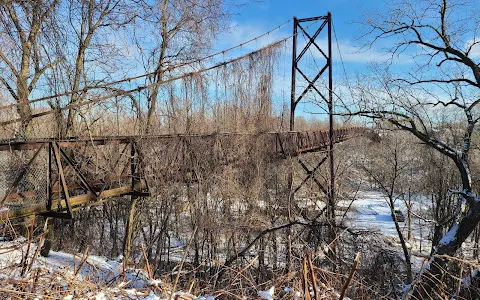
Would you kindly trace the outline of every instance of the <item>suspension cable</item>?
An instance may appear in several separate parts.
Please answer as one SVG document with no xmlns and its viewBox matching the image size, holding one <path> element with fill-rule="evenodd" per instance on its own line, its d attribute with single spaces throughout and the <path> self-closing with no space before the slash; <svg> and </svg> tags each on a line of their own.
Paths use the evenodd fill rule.
<svg viewBox="0 0 480 300">
<path fill-rule="evenodd" d="M 120 96 L 143 90 L 178 80 L 191 76 L 200 74 L 213 69 L 224 66 L 243 59 L 267 49 L 283 43 L 297 34 L 295 33 L 259 49 L 227 61 L 216 64 L 210 67 L 199 70 L 174 77 L 151 84 L 140 86 L 134 89 L 117 91 L 117 92 L 88 101 L 79 103 L 73 103 L 60 108 L 46 111 L 30 115 L 31 116 L 13 119 L 6 121 L 0 122 L 0 126 L 3 126 L 29 120 L 43 116 L 74 108 L 85 106 L 107 100 L 111 98 Z M 29 101 L 29 103 L 36 102 L 61 96 L 68 93 L 58 95 L 54 95 L 47 97 L 40 98 Z M 305 28 L 305 29 L 317 23 L 317 21 L 315 21 Z M 8 106 L 11 107 L 17 106 L 19 104 L 13 104 Z M 70 94 L 79 91 L 71 91 Z M 289 22 L 285 22 L 282 26 Z M 1 106 L 0 110 L 4 109 Z M 235 48 L 233 47 L 229 49 Z"/>
<path fill-rule="evenodd" d="M 125 82 L 128 82 L 145 77 L 151 76 L 156 74 L 158 72 L 151 72 L 110 82 L 94 86 L 87 86 L 83 88 L 66 92 L 33 99 L 24 104 L 31 104 L 55 98 L 75 94 L 75 93 L 86 92 L 92 89 L 98 89 L 103 88 Z M 279 29 L 291 21 L 287 19 L 287 21 L 264 33 L 249 40 L 234 46 L 209 55 L 204 57 L 192 60 L 165 68 L 162 72 L 171 71 L 183 67 L 202 62 L 209 59 L 226 53 L 250 43 L 270 34 L 274 31 Z M 15 107 L 21 105 L 21 104 L 17 103 L 12 103 L 4 106 L 0 106 L 0 110 L 3 110 Z"/>
<path fill-rule="evenodd" d="M 78 103 L 73 103 L 57 109 L 54 109 L 34 114 L 30 116 L 26 117 L 9 120 L 8 121 L 0 122 L 0 126 L 3 126 L 15 123 L 29 120 L 54 113 L 69 109 L 85 106 L 91 104 L 93 104 L 110 99 L 111 98 L 121 96 L 135 92 L 144 90 L 153 87 L 158 86 L 181 79 L 191 76 L 193 76 L 227 65 L 246 58 L 250 56 L 277 45 L 282 43 L 292 37 L 290 36 L 283 39 L 279 40 L 264 47 L 254 51 L 227 61 L 216 64 L 207 68 L 192 72 L 184 74 L 154 83 L 146 85 L 140 86 L 136 88 L 128 90 L 121 90 L 108 95 L 96 98 L 89 101 Z"/>
</svg>

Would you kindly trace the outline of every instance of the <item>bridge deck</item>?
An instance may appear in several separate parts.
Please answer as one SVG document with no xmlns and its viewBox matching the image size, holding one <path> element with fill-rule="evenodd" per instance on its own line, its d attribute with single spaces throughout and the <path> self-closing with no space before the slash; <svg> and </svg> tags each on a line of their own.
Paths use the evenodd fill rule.
<svg viewBox="0 0 480 300">
<path fill-rule="evenodd" d="M 326 147 L 329 144 L 327 131 L 290 131 L 288 132 L 246 133 L 222 133 L 200 134 L 180 134 L 174 135 L 170 134 L 160 135 L 141 135 L 119 136 L 70 137 L 65 139 L 47 138 L 21 140 L 19 139 L 4 140 L 0 142 L 0 151 L 27 150 L 32 150 L 39 149 L 42 145 L 54 142 L 58 143 L 60 147 L 64 148 L 69 147 L 81 147 L 87 145 L 125 144 L 139 140 L 146 140 L 154 142 L 166 142 L 178 139 L 200 140 L 216 138 L 239 138 L 247 136 L 263 136 L 272 141 L 276 141 L 269 146 L 273 146 L 274 152 L 282 152 L 282 147 L 291 151 L 291 154 L 300 153 L 318 148 Z M 367 129 L 359 127 L 336 129 L 333 134 L 335 143 L 342 141 L 347 138 L 365 133 Z"/>
</svg>

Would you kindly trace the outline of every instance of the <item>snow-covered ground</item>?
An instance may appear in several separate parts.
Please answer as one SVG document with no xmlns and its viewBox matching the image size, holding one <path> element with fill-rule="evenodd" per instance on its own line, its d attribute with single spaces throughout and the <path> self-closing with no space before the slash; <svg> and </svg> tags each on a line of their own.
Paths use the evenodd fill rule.
<svg viewBox="0 0 480 300">
<path fill-rule="evenodd" d="M 116 300 L 122 299 L 168 300 L 172 294 L 171 285 L 167 285 L 161 280 L 150 278 L 147 271 L 143 269 L 123 269 L 122 257 L 112 260 L 99 256 L 79 254 L 75 255 L 62 252 L 51 251 L 49 257 L 45 258 L 37 255 L 37 245 L 33 243 L 28 248 L 28 241 L 22 237 L 14 241 L 0 241 L 0 299 L 17 299 L 21 296 L 31 299 L 62 299 L 66 300 L 79 299 L 105 300 L 109 299 Z M 173 299 L 214 300 L 215 296 L 209 295 L 196 296 L 183 291 L 176 291 L 173 295 Z M 254 299 L 275 299 L 275 286 L 265 290 L 258 290 L 258 296 Z M 289 288 L 282 289 L 283 294 L 290 294 L 293 299 L 299 299 L 299 292 Z M 21 276 L 21 262 L 26 253 L 29 253 L 26 265 L 28 266 L 27 271 Z"/>
<path fill-rule="evenodd" d="M 62 252 L 53 252 L 47 259 L 36 254 L 30 269 L 24 275 L 20 277 L 20 262 L 27 251 L 27 244 L 25 239 L 12 242 L 0 242 L 0 283 L 0 299 L 9 299 L 2 297 L 1 289 L 17 290 L 19 285 L 25 283 L 32 284 L 40 272 L 43 279 L 38 281 L 37 294 L 50 289 L 55 290 L 55 297 L 61 299 L 144 299 L 153 300 L 168 299 L 171 292 L 171 286 L 165 285 L 162 281 L 151 278 L 144 269 L 124 269 L 121 257 L 114 260 L 110 260 L 103 257 L 89 255 L 86 261 L 82 263 L 82 254 L 73 255 Z M 358 192 L 354 201 L 341 201 L 338 205 L 340 215 L 349 207 L 343 223 L 352 229 L 366 229 L 380 232 L 398 242 L 398 237 L 395 226 L 390 214 L 390 209 L 383 194 L 378 191 L 371 190 Z M 428 225 L 425 221 L 413 216 L 412 221 L 412 238 L 410 242 L 414 250 L 418 250 L 421 241 L 424 253 L 429 251 L 428 244 Z M 258 296 L 262 299 L 274 299 L 276 294 L 288 292 L 279 286 L 277 293 L 273 287 L 265 290 L 258 290 Z M 422 203 L 422 197 L 417 197 L 412 207 L 415 214 L 424 215 L 428 202 Z M 206 295 L 195 296 L 179 291 L 175 295 L 181 295 L 189 299 L 213 300 L 214 296 Z M 407 209 L 403 201 L 397 200 L 394 207 L 401 210 L 407 217 Z M 174 243 L 178 251 L 182 253 L 185 245 L 184 241 L 179 240 Z M 173 251 L 171 260 L 181 260 L 182 254 Z M 37 246 L 32 243 L 28 263 L 36 251 Z M 405 237 L 407 232 L 407 222 L 400 222 Z M 293 299 L 299 291 L 288 290 Z M 307 208 L 310 200 L 298 201 Z M 421 267 L 422 259 L 414 263 Z"/>
<path fill-rule="evenodd" d="M 33 299 L 72 299 L 93 299 L 98 300 L 115 299 L 133 299 L 156 300 L 169 299 L 171 293 L 170 286 L 166 286 L 162 281 L 149 278 L 148 272 L 143 269 L 124 269 L 121 256 L 114 260 L 110 260 L 100 256 L 88 255 L 83 259 L 83 254 L 74 255 L 62 252 L 51 251 L 48 258 L 38 256 L 37 245 L 32 243 L 28 251 L 28 243 L 23 237 L 14 241 L 4 241 L 0 242 L 0 294 L 0 299 L 13 299 L 14 294 L 23 295 Z M 186 296 L 190 299 L 213 299 L 207 295 L 198 297 L 179 291 L 173 294 Z M 26 265 L 28 270 L 22 275 L 21 262 L 26 253 L 29 253 Z M 30 284 L 33 288 L 26 291 L 25 286 L 30 288 Z"/>
<path fill-rule="evenodd" d="M 362 191 L 358 192 L 353 203 L 346 201 L 341 201 L 339 204 L 340 207 L 347 207 L 352 204 L 344 219 L 345 225 L 353 229 L 366 229 L 378 231 L 387 236 L 397 239 L 398 236 L 385 195 L 379 191 L 371 190 L 369 191 Z M 430 251 L 427 248 L 428 243 L 427 239 L 429 234 L 429 224 L 423 219 L 416 217 L 424 215 L 428 208 L 425 202 L 425 198 L 419 197 L 415 197 L 412 201 L 412 239 L 413 247 L 420 248 L 420 241 L 422 244 L 422 251 Z M 403 214 L 405 218 L 405 222 L 398 222 L 405 237 L 407 237 L 407 208 L 403 200 L 397 199 L 395 202 L 395 209 L 399 209 Z"/>
</svg>

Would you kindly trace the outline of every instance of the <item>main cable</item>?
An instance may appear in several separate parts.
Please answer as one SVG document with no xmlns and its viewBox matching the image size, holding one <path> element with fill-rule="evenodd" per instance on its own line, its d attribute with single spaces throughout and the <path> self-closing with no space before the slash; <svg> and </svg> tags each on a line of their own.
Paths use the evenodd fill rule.
<svg viewBox="0 0 480 300">
<path fill-rule="evenodd" d="M 29 120 L 54 113 L 69 109 L 75 108 L 97 103 L 108 99 L 124 95 L 143 90 L 171 82 L 191 76 L 197 75 L 235 62 L 241 60 L 245 58 L 282 43 L 291 38 L 290 36 L 283 39 L 279 40 L 264 47 L 236 58 L 223 62 L 214 65 L 210 67 L 193 72 L 188 73 L 178 76 L 147 85 L 139 86 L 136 88 L 128 90 L 123 90 L 104 96 L 89 101 L 78 103 L 73 103 L 57 109 L 54 109 L 34 114 L 30 116 L 21 118 L 14 119 L 7 121 L 0 122 L 0 126 L 3 126 Z"/>
<path fill-rule="evenodd" d="M 149 76 L 155 75 L 157 71 L 151 72 L 110 82 L 94 86 L 87 86 L 83 88 L 66 92 L 33 99 L 27 102 L 23 103 L 14 103 L 2 106 L 0 106 L 0 110 L 3 110 L 15 107 L 21 105 L 31 104 L 55 98 L 75 94 L 75 93 L 86 92 L 93 89 L 98 89 L 103 88 L 125 82 L 127 82 Z M 241 47 L 247 44 L 257 40 L 279 29 L 291 21 L 287 19 L 287 21 L 264 33 L 240 44 L 234 46 L 209 55 L 204 57 L 192 60 L 165 68 L 162 72 L 166 72 L 171 71 L 176 69 L 194 64 L 199 63 L 208 59 L 212 58 Z"/>
<path fill-rule="evenodd" d="M 347 74 L 343 59 L 342 53 L 341 53 L 339 44 L 334 25 L 332 21 L 332 26 L 337 47 L 341 63 L 347 86 L 348 89 L 350 93 L 350 96 L 353 97 L 354 93 L 353 94 L 352 88 L 350 84 L 348 74 Z M 332 91 L 337 97 L 346 109 L 348 110 L 348 108 L 346 104 L 345 106 L 345 101 L 334 91 Z"/>
</svg>

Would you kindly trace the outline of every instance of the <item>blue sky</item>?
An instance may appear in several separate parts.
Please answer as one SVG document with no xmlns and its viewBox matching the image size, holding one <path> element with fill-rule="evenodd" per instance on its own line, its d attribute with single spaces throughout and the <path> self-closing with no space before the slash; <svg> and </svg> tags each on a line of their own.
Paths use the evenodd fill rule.
<svg viewBox="0 0 480 300">
<path fill-rule="evenodd" d="M 237 0 L 251 2 L 245 5 L 232 9 L 234 14 L 218 36 L 210 53 L 214 53 L 237 45 L 262 34 L 289 20 L 291 21 L 260 40 L 247 44 L 240 48 L 217 57 L 213 60 L 205 63 L 209 66 L 219 61 L 225 61 L 229 59 L 258 49 L 274 41 L 290 36 L 293 29 L 292 16 L 302 18 L 325 15 L 329 10 L 332 14 L 333 23 L 338 41 L 333 39 L 333 62 L 334 88 L 335 92 L 348 98 L 349 94 L 345 86 L 347 78 L 352 82 L 358 73 L 371 74 L 370 67 L 371 63 L 386 61 L 390 57 L 381 46 L 388 46 L 389 41 L 383 41 L 368 49 L 358 48 L 366 41 L 358 40 L 366 28 L 359 23 L 370 13 L 384 11 L 392 4 L 388 1 L 378 0 L 338 0 L 334 1 L 278 0 Z M 279 66 L 275 77 L 274 88 L 274 102 L 278 112 L 284 103 L 290 106 L 291 54 L 291 38 L 286 44 L 283 54 L 279 59 Z M 114 71 L 124 73 L 116 77 L 131 76 L 141 74 L 145 71 L 136 45 L 123 36 L 122 31 L 107 37 L 121 49 L 126 59 L 124 63 L 127 67 Z M 297 108 L 297 116 L 302 115 L 306 117 L 326 118 L 319 114 L 323 111 L 316 106 L 302 101 Z M 413 66 L 411 58 L 403 54 L 400 58 L 396 60 L 394 67 L 395 71 L 407 70 Z M 322 58 L 318 54 L 310 53 L 314 55 L 304 63 L 321 65 Z M 326 49 L 326 27 L 318 41 L 322 48 Z M 149 32 L 145 36 L 145 42 L 147 46 L 154 43 L 148 40 Z M 474 51 L 476 56 L 480 58 L 480 45 Z M 299 48 L 306 42 L 299 36 Z M 337 47 L 337 41 L 343 60 L 343 67 Z M 312 69 L 309 77 L 313 78 L 316 71 Z M 319 82 L 326 81 L 326 75 Z M 347 76 L 343 75 L 345 66 Z M 312 25 L 312 31 L 317 28 Z M 303 89 L 297 88 L 298 93 Z"/>
<path fill-rule="evenodd" d="M 272 25 L 295 16 L 302 18 L 314 16 L 325 15 L 329 10 L 337 22 L 339 22 L 338 26 L 343 25 L 354 20 L 359 18 L 362 10 L 373 8 L 378 8 L 384 6 L 383 1 L 370 1 L 348 0 L 326 1 L 315 0 L 311 1 L 300 0 L 296 1 L 282 0 L 266 0 L 259 2 L 246 5 L 239 9 L 240 15 L 233 17 L 239 21 L 249 22 L 254 20 Z"/>
<path fill-rule="evenodd" d="M 294 16 L 302 18 L 325 15 L 329 10 L 332 14 L 333 23 L 338 39 L 338 43 L 348 77 L 353 76 L 359 72 L 366 72 L 370 62 L 384 61 L 388 58 L 382 49 L 374 49 L 362 50 L 357 47 L 361 44 L 358 40 L 362 32 L 361 25 L 358 24 L 366 14 L 384 8 L 385 1 L 358 1 L 353 0 L 317 1 L 264 0 L 259 2 L 255 2 L 239 7 L 230 22 L 231 30 L 227 33 L 220 36 L 216 44 L 215 50 L 221 50 L 241 43 L 272 29 L 288 20 L 292 20 Z M 278 107 L 284 102 L 289 102 L 291 67 L 291 38 L 287 43 L 284 57 L 280 58 L 280 65 L 276 83 L 277 89 L 274 99 Z M 291 35 L 293 30 L 293 22 L 291 21 L 268 36 L 244 46 L 241 50 L 233 51 L 228 55 L 231 57 L 255 50 L 272 42 Z M 306 102 L 301 102 L 297 108 L 297 114 L 307 117 L 324 118 L 316 114 L 321 113 L 321 109 Z M 336 42 L 334 39 L 333 54 L 334 63 L 333 70 L 335 79 L 345 81 L 345 77 Z M 326 28 L 318 39 L 321 47 L 326 49 Z M 305 44 L 304 39 L 299 37 L 299 47 Z M 313 24 L 311 30 L 316 30 Z"/>
<path fill-rule="evenodd" d="M 345 77 L 335 37 L 333 41 L 333 60 L 334 90 L 348 98 L 348 93 L 345 87 L 346 80 L 353 80 L 359 74 L 372 74 L 370 67 L 373 63 L 381 63 L 386 61 L 390 58 L 387 47 L 392 46 L 392 41 L 386 40 L 379 41 L 371 48 L 359 48 L 367 41 L 359 38 L 368 29 L 360 24 L 368 16 L 376 12 L 385 12 L 391 5 L 390 1 L 371 0 L 367 1 L 353 0 L 319 1 L 263 0 L 240 7 L 232 18 L 231 23 L 231 31 L 220 36 L 217 42 L 215 50 L 224 49 L 243 42 L 261 34 L 295 17 L 302 18 L 325 15 L 329 10 L 332 14 L 333 24 L 335 29 L 339 47 L 347 75 Z M 278 75 L 276 79 L 276 93 L 273 98 L 277 106 L 283 103 L 289 104 L 289 99 L 291 68 L 291 38 L 281 60 Z M 246 45 L 240 50 L 230 52 L 231 57 L 257 49 L 274 41 L 292 35 L 293 22 L 290 22 L 263 39 Z M 398 73 L 415 70 L 414 59 L 409 54 L 422 53 L 422 48 L 413 46 L 394 60 L 392 70 Z M 302 115 L 306 117 L 325 118 L 317 106 L 303 102 L 297 109 L 297 116 Z M 326 50 L 326 29 L 324 35 L 319 37 L 318 43 Z M 471 52 L 472 57 L 480 57 L 480 45 Z M 462 9 L 455 12 L 468 15 L 472 13 L 468 9 Z M 437 76 L 434 69 L 432 73 L 421 73 L 427 76 Z M 416 62 L 422 61 L 422 57 L 415 57 Z M 299 37 L 299 46 L 302 47 L 302 38 Z M 442 91 L 437 89 L 438 94 L 441 98 Z M 313 55 L 319 61 L 319 55 Z M 475 7 L 474 0 L 470 6 Z"/>
<path fill-rule="evenodd" d="M 311 1 L 299 0 L 295 1 L 283 0 L 264 0 L 260 2 L 255 2 L 242 6 L 237 9 L 238 14 L 234 15 L 232 18 L 233 27 L 232 32 L 227 34 L 224 41 L 219 40 L 219 44 L 230 43 L 229 38 L 235 38 L 234 43 L 246 38 L 250 38 L 269 30 L 279 25 L 288 20 L 292 20 L 293 16 L 300 18 L 311 17 L 325 15 L 330 11 L 332 15 L 333 22 L 342 51 L 344 62 L 358 64 L 355 68 L 364 66 L 367 61 L 372 59 L 374 60 L 381 55 L 384 57 L 380 50 L 371 50 L 367 53 L 358 52 L 354 45 L 359 45 L 356 40 L 364 29 L 359 23 L 365 15 L 373 11 L 381 11 L 385 6 L 385 2 L 377 0 L 368 1 L 352 0 L 320 1 Z M 292 34 L 293 22 L 290 22 L 274 33 L 274 37 L 284 37 Z"/>
</svg>

